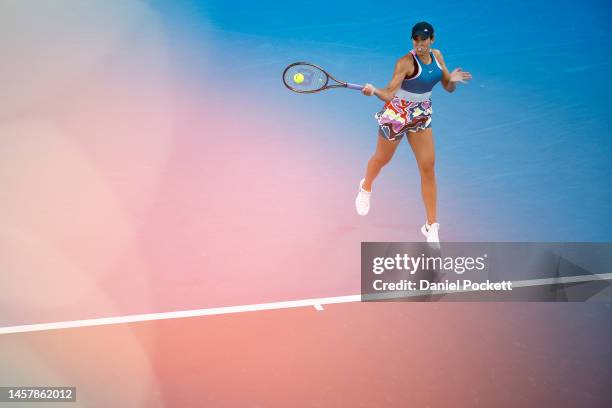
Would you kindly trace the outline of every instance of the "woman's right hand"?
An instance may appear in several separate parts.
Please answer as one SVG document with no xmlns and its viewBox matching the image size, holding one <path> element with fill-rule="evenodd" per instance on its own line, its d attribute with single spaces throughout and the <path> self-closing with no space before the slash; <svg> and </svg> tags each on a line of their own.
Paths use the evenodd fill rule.
<svg viewBox="0 0 612 408">
<path fill-rule="evenodd" d="M 376 88 L 371 84 L 367 83 L 362 89 L 362 93 L 367 96 L 373 96 L 375 92 Z"/>
</svg>

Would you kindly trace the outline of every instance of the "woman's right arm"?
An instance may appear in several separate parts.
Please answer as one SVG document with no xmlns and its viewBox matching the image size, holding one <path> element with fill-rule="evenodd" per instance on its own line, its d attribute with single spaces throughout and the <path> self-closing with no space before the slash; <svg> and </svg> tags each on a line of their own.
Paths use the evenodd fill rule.
<svg viewBox="0 0 612 408">
<path fill-rule="evenodd" d="M 407 74 L 414 70 L 413 61 L 409 55 L 399 59 L 396 64 L 393 76 L 386 88 L 376 88 L 370 84 L 365 85 L 362 91 L 365 95 L 370 96 L 375 95 L 382 100 L 386 102 L 392 100 Z"/>
</svg>

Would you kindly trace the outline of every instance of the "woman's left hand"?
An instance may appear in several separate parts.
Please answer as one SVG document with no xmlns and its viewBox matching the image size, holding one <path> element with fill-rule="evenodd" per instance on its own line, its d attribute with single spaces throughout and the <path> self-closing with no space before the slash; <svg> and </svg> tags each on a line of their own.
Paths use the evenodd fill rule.
<svg viewBox="0 0 612 408">
<path fill-rule="evenodd" d="M 472 79 L 472 75 L 468 72 L 462 70 L 462 68 L 456 68 L 451 72 L 450 77 L 450 82 L 454 83 L 458 82 L 465 83 L 470 80 Z"/>
</svg>

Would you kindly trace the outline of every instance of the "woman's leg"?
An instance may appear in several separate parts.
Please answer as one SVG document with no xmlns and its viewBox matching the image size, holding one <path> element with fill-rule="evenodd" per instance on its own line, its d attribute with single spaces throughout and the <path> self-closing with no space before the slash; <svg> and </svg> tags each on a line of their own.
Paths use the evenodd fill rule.
<svg viewBox="0 0 612 408">
<path fill-rule="evenodd" d="M 409 132 L 408 139 L 414 153 L 418 166 L 421 178 L 421 185 L 422 195 L 426 211 L 427 221 L 430 224 L 437 222 L 437 190 L 434 167 L 435 163 L 435 153 L 433 137 L 431 127 L 417 132 Z"/>
<path fill-rule="evenodd" d="M 378 175 L 380 171 L 392 158 L 396 149 L 399 144 L 399 140 L 395 141 L 391 141 L 383 137 L 379 131 L 376 151 L 370 159 L 367 166 L 365 178 L 363 185 L 363 189 L 367 191 L 371 191 L 373 181 Z"/>
</svg>

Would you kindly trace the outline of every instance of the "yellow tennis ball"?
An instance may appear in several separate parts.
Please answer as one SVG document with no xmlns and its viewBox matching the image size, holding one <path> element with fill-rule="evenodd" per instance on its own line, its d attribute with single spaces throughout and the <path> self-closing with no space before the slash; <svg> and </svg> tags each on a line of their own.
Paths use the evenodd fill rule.
<svg viewBox="0 0 612 408">
<path fill-rule="evenodd" d="M 304 81 L 304 75 L 301 73 L 296 73 L 293 77 L 295 83 L 299 84 L 300 83 Z"/>
</svg>

